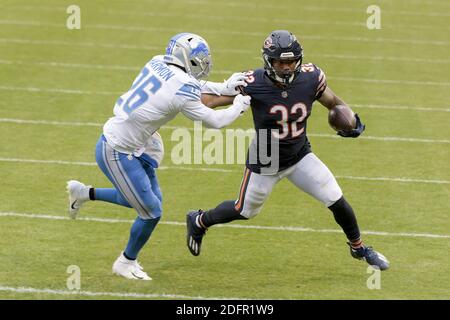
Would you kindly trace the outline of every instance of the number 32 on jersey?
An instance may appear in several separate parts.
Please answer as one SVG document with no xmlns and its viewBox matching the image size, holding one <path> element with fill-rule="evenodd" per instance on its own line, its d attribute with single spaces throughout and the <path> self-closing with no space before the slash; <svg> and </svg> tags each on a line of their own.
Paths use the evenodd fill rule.
<svg viewBox="0 0 450 320">
<path fill-rule="evenodd" d="M 307 108 L 305 104 L 300 102 L 295 104 L 291 107 L 289 112 L 288 107 L 280 104 L 272 106 L 270 109 L 270 114 L 275 114 L 279 113 L 282 119 L 276 122 L 281 127 L 280 132 L 272 131 L 273 137 L 280 139 L 284 139 L 288 137 L 294 138 L 300 136 L 304 131 L 304 127 L 302 123 L 305 119 L 307 115 Z M 296 121 L 289 121 L 289 115 L 293 116 L 297 115 L 300 110 L 301 114 Z"/>
</svg>

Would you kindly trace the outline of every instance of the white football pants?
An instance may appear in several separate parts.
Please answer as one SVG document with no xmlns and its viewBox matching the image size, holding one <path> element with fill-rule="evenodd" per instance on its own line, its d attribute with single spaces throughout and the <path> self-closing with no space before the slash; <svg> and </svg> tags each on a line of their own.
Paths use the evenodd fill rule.
<svg viewBox="0 0 450 320">
<path fill-rule="evenodd" d="M 342 197 L 342 191 L 332 173 L 322 161 L 314 153 L 309 153 L 297 163 L 289 168 L 273 175 L 263 175 L 251 172 L 248 168 L 245 169 L 244 176 L 242 181 L 238 199 L 236 200 L 235 209 L 239 211 L 241 215 L 247 218 L 251 218 L 257 215 L 260 211 L 265 201 L 270 194 L 273 188 L 281 179 L 286 178 L 290 180 L 295 186 L 322 202 L 325 206 L 329 207 Z"/>
</svg>

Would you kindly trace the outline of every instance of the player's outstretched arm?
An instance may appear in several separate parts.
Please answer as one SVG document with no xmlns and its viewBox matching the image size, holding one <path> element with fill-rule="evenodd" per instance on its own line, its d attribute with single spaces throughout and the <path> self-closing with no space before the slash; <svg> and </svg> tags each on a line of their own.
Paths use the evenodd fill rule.
<svg viewBox="0 0 450 320">
<path fill-rule="evenodd" d="M 328 87 L 327 87 L 318 101 L 329 110 L 333 109 L 338 105 L 344 105 L 348 107 L 348 105 L 340 98 Z M 362 123 L 358 114 L 355 114 L 356 122 L 355 128 L 351 130 L 340 130 L 337 134 L 343 137 L 350 137 L 355 138 L 362 134 L 365 129 L 365 125 Z"/>
<path fill-rule="evenodd" d="M 232 104 L 234 97 L 239 94 L 239 87 L 246 86 L 245 77 L 244 73 L 239 72 L 231 75 L 228 79 L 221 83 L 214 82 L 208 81 L 201 81 L 201 100 L 203 104 L 211 108 L 214 108 L 220 106 L 224 106 Z"/>
<path fill-rule="evenodd" d="M 204 105 L 210 108 L 215 108 L 221 106 L 225 106 L 233 104 L 234 96 L 227 96 L 223 95 L 219 96 L 212 94 L 201 93 L 201 100 Z"/>
<path fill-rule="evenodd" d="M 207 107 L 199 101 L 191 101 L 185 104 L 182 110 L 181 110 L 184 115 L 190 119 L 196 121 L 202 121 L 205 126 L 218 129 L 226 126 L 230 124 L 240 116 L 244 112 L 249 108 L 251 99 L 250 96 L 244 96 L 240 94 L 235 97 L 231 106 L 225 109 L 219 110 L 213 110 Z"/>
</svg>

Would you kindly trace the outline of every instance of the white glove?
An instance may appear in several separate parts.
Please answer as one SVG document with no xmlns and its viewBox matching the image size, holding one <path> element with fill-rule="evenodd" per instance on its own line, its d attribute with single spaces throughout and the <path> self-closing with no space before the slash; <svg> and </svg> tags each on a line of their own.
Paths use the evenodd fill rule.
<svg viewBox="0 0 450 320">
<path fill-rule="evenodd" d="M 236 88 L 240 86 L 245 86 L 246 88 L 247 84 L 245 80 L 246 77 L 244 73 L 233 73 L 228 79 L 224 81 L 222 90 L 221 91 L 221 95 L 234 96 L 240 93 Z"/>
<path fill-rule="evenodd" d="M 237 94 L 233 101 L 233 105 L 241 109 L 241 113 L 243 113 L 249 108 L 250 104 L 251 97 L 247 95 L 245 96 L 241 95 L 243 94 Z"/>
</svg>

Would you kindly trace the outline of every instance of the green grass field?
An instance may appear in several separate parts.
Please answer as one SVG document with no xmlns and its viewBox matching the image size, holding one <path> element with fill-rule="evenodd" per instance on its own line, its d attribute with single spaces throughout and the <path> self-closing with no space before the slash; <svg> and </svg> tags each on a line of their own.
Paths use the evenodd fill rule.
<svg viewBox="0 0 450 320">
<path fill-rule="evenodd" d="M 450 299 L 450 57 L 450 3 L 444 0 L 352 0 L 262 1 L 152 0 L 110 1 L 2 0 L 0 4 L 0 206 L 0 299 L 131 299 L 232 298 L 267 299 Z M 368 127 L 360 139 L 336 139 L 327 122 L 326 109 L 316 103 L 308 128 L 313 150 L 336 175 L 345 195 L 356 211 L 365 242 L 389 257 L 391 269 L 381 274 L 381 289 L 367 289 L 367 264 L 350 258 L 343 234 L 327 209 L 286 181 L 279 183 L 258 216 L 247 222 L 240 221 L 209 230 L 199 257 L 192 257 L 185 246 L 185 213 L 192 208 L 208 209 L 236 197 L 242 176 L 243 165 L 174 165 L 170 160 L 172 128 L 161 128 L 166 150 L 164 166 L 158 173 L 164 196 L 164 215 L 150 241 L 141 253 L 140 261 L 154 280 L 147 282 L 130 281 L 111 274 L 111 265 L 127 242 L 131 221 L 136 217 L 133 210 L 98 202 L 86 204 L 77 221 L 67 220 L 66 180 L 75 179 L 97 187 L 110 187 L 109 182 L 95 165 L 94 150 L 102 125 L 111 115 L 116 98 L 128 88 L 140 69 L 152 56 L 162 53 L 170 36 L 183 31 L 198 33 L 207 39 L 212 49 L 214 65 L 210 80 L 221 81 L 233 72 L 261 67 L 260 48 L 266 35 L 273 29 L 288 29 L 297 35 L 305 50 L 305 61 L 319 65 L 327 74 L 329 86 L 359 114 Z M 81 7 L 81 30 L 68 30 L 66 7 L 75 3 Z M 366 8 L 373 3 L 381 8 L 381 30 L 368 30 Z M 71 293 L 66 284 L 70 264 L 81 268 L 81 290 Z M 252 128 L 251 114 L 247 114 L 232 124 L 231 128 Z M 169 125 L 192 127 L 190 120 L 179 116 Z"/>
</svg>

